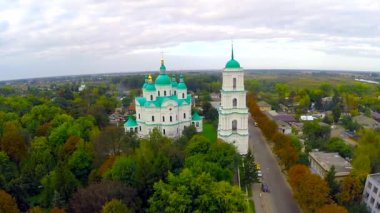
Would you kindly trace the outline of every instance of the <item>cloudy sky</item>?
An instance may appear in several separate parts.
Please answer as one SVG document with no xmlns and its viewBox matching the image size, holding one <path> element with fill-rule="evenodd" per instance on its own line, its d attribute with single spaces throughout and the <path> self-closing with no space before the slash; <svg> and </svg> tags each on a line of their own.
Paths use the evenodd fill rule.
<svg viewBox="0 0 380 213">
<path fill-rule="evenodd" d="M 151 71 L 159 69 L 160 51 L 164 52 L 167 68 L 171 70 L 212 69 L 221 69 L 230 56 L 230 42 L 234 39 L 235 55 L 243 67 L 258 69 L 276 68 L 357 70 L 380 71 L 380 0 L 190 0 L 186 1 L 164 0 L 39 0 L 0 0 L 0 80 L 59 75 L 116 72 Z"/>
</svg>

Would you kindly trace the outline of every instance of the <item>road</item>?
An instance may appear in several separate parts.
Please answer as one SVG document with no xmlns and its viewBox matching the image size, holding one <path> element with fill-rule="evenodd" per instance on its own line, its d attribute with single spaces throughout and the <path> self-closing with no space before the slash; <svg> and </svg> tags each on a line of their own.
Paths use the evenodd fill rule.
<svg viewBox="0 0 380 213">
<path fill-rule="evenodd" d="M 259 128 L 255 127 L 253 123 L 252 119 L 250 119 L 249 124 L 249 148 L 253 151 L 256 161 L 260 164 L 263 175 L 262 181 L 268 184 L 271 193 L 265 193 L 261 192 L 261 184 L 254 184 L 252 187 L 253 193 L 252 193 L 255 204 L 256 213 L 297 213 L 301 212 L 301 211 L 297 203 L 294 199 L 290 188 L 279 166 L 278 165 L 275 157 L 272 153 Z"/>
</svg>

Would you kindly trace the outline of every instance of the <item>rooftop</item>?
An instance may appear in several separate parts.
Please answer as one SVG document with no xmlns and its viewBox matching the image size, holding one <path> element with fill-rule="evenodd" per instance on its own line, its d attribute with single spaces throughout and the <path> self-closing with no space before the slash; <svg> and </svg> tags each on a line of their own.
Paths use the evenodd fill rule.
<svg viewBox="0 0 380 213">
<path fill-rule="evenodd" d="M 286 122 L 296 122 L 296 120 L 293 115 L 288 114 L 280 113 L 282 114 L 278 114 L 274 116 L 274 119 Z"/>
<path fill-rule="evenodd" d="M 351 164 L 346 160 L 340 156 L 337 152 L 328 153 L 324 152 L 311 152 L 310 151 L 309 156 L 315 160 L 324 170 L 329 171 L 332 166 L 335 166 L 336 176 L 339 176 L 346 175 L 351 172 L 352 168 Z"/>
<path fill-rule="evenodd" d="M 359 115 L 354 117 L 353 118 L 354 122 L 355 121 L 365 128 L 374 128 L 372 129 L 380 128 L 380 123 L 375 120 L 372 118 L 370 118 L 364 115 Z"/>
<path fill-rule="evenodd" d="M 379 185 L 380 183 L 380 173 L 377 173 L 373 174 L 369 174 L 367 178 L 370 178 L 377 182 Z"/>
</svg>

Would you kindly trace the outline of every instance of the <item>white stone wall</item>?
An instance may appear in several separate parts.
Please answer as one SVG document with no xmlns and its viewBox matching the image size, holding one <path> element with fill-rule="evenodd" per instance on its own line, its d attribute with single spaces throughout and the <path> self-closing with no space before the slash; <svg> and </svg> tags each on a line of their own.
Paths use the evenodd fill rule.
<svg viewBox="0 0 380 213">
<path fill-rule="evenodd" d="M 170 85 L 156 85 L 156 89 L 157 91 L 156 95 L 159 96 L 170 96 L 172 93 L 172 86 Z M 164 95 L 165 93 L 166 91 L 166 95 Z"/>
<path fill-rule="evenodd" d="M 187 98 L 187 90 L 177 89 L 177 97 L 178 99 L 182 99 Z"/>
</svg>

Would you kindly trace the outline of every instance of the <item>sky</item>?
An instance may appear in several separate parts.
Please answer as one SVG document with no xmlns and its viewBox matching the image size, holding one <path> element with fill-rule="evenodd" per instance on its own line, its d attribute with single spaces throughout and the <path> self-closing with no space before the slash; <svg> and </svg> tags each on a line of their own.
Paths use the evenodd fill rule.
<svg viewBox="0 0 380 213">
<path fill-rule="evenodd" d="M 158 72 L 162 51 L 168 71 L 203 69 L 222 69 L 231 56 L 231 40 L 233 40 L 235 57 L 245 69 L 312 69 L 337 70 L 380 71 L 380 0 L 185 0 L 53 0 L 0 0 L 0 80 L 83 74 L 143 71 Z"/>
</svg>

